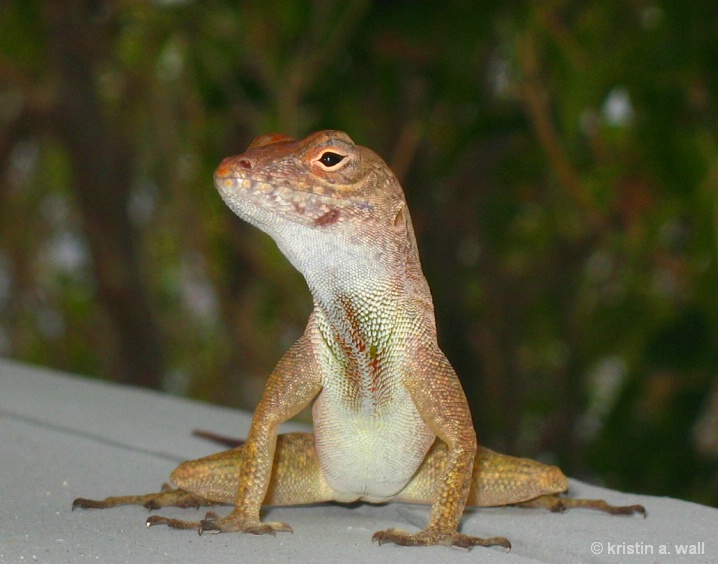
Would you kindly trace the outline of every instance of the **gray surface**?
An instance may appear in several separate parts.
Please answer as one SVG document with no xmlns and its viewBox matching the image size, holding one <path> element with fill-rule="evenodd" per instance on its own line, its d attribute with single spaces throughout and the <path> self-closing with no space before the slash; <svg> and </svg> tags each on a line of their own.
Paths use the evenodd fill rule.
<svg viewBox="0 0 718 564">
<path fill-rule="evenodd" d="M 273 538 L 237 534 L 205 535 L 159 527 L 145 529 L 146 510 L 134 506 L 101 511 L 70 511 L 71 501 L 78 496 L 93 498 L 156 491 L 180 459 L 204 456 L 218 447 L 189 435 L 197 427 L 235 436 L 245 435 L 251 415 L 155 393 L 94 381 L 0 360 L 0 562 L 233 562 L 477 562 L 718 562 L 718 510 L 674 499 L 624 494 L 571 481 L 572 494 L 583 497 L 600 497 L 617 504 L 644 503 L 649 517 L 613 517 L 581 509 L 558 515 L 539 510 L 495 508 L 466 512 L 463 531 L 482 536 L 504 535 L 513 542 L 513 551 L 507 554 L 498 549 L 475 549 L 469 552 L 443 547 L 411 548 L 371 544 L 373 531 L 390 527 L 418 528 L 424 525 L 429 511 L 423 507 L 398 504 L 349 507 L 335 505 L 267 510 L 269 518 L 291 523 L 295 534 L 280 534 Z M 704 542 L 704 554 L 678 557 L 674 545 Z M 201 517 L 201 511 L 164 509 L 163 514 L 187 518 Z M 592 543 L 601 543 L 602 555 L 592 553 Z M 661 544 L 671 552 L 670 556 L 659 555 Z"/>
</svg>

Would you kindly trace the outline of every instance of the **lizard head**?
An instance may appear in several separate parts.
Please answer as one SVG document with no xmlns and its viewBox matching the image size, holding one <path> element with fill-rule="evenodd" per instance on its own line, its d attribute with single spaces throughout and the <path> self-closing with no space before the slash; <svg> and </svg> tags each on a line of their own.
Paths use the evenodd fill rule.
<svg viewBox="0 0 718 564">
<path fill-rule="evenodd" d="M 390 169 L 381 158 L 367 148 L 356 145 L 346 133 L 331 130 L 317 132 L 300 141 L 278 133 L 258 136 L 243 154 L 224 159 L 214 174 L 215 185 L 229 207 L 241 218 L 258 227 L 273 238 L 283 253 L 307 279 L 318 278 L 309 284 L 316 288 L 328 280 L 369 278 L 376 280 L 394 276 L 405 279 L 422 280 L 415 237 L 401 186 Z M 413 275 L 398 274 L 410 271 Z"/>
<path fill-rule="evenodd" d="M 398 182 L 384 161 L 370 150 L 357 145 L 343 132 L 328 130 L 312 134 L 300 141 L 281 134 L 268 134 L 257 137 L 250 145 L 245 153 L 224 159 L 215 172 L 215 185 L 229 206 L 241 217 L 263 228 L 274 218 L 318 228 L 328 228 L 355 219 L 377 223 L 382 221 L 394 222 L 405 205 L 403 193 Z"/>
</svg>

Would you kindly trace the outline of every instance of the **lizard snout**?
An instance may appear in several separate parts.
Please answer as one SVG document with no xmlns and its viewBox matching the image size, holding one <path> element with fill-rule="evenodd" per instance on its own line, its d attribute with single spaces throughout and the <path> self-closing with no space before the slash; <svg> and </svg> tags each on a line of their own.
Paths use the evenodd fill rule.
<svg viewBox="0 0 718 564">
<path fill-rule="evenodd" d="M 222 179 L 235 178 L 242 175 L 238 173 L 238 169 L 248 170 L 252 170 L 254 164 L 251 159 L 244 157 L 239 157 L 238 156 L 225 158 L 219 165 L 214 174 L 215 178 Z"/>
</svg>

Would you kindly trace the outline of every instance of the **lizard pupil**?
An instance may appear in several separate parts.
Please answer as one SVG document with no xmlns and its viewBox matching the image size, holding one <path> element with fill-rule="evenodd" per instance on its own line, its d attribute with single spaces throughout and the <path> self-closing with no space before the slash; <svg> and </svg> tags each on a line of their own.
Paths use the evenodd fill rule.
<svg viewBox="0 0 718 564">
<path fill-rule="evenodd" d="M 345 159 L 345 155 L 341 155 L 333 152 L 327 151 L 321 156 L 320 161 L 322 164 L 328 167 L 332 167 L 335 166 Z"/>
</svg>

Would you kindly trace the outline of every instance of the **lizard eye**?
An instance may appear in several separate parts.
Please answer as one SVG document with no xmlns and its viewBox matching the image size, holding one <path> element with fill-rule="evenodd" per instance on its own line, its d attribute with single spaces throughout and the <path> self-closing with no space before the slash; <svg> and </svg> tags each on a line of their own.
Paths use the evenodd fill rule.
<svg viewBox="0 0 718 564">
<path fill-rule="evenodd" d="M 337 165 L 344 160 L 347 156 L 336 153 L 329 151 L 325 151 L 322 155 L 319 160 L 324 166 L 329 167 L 333 167 Z"/>
</svg>

